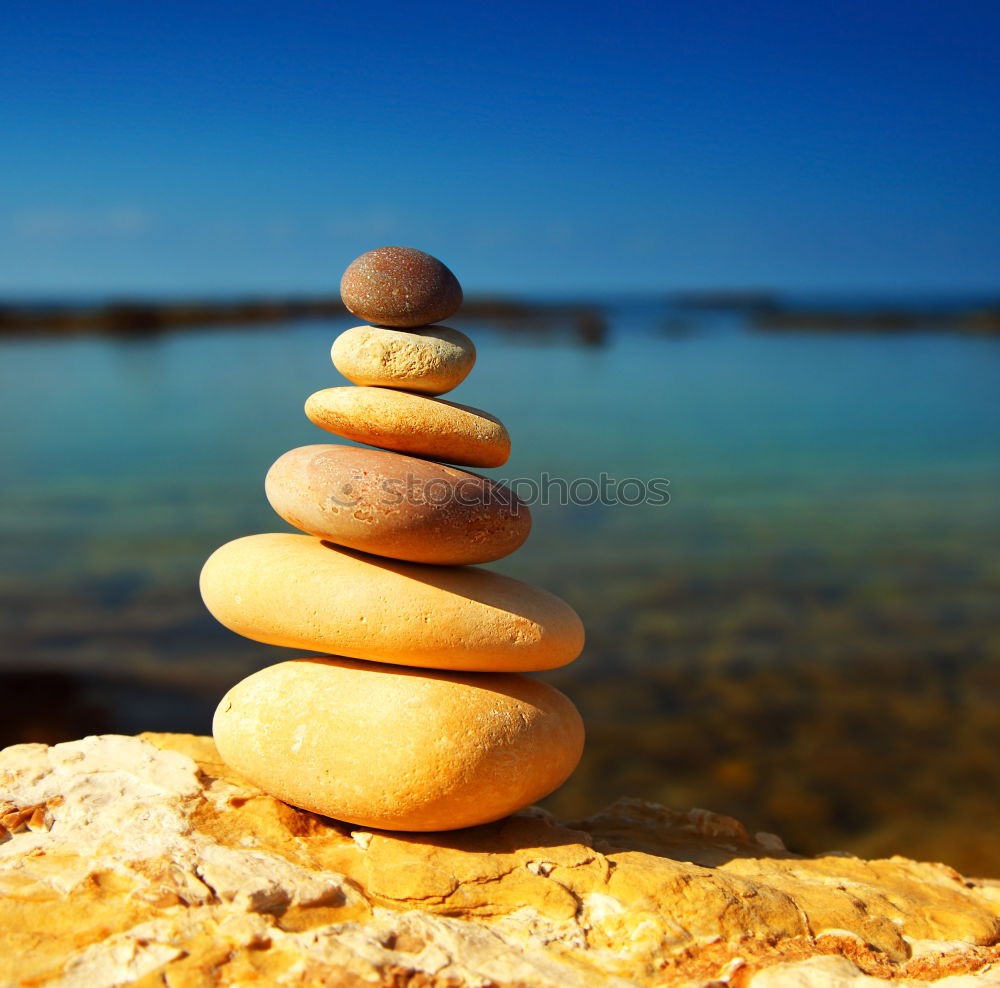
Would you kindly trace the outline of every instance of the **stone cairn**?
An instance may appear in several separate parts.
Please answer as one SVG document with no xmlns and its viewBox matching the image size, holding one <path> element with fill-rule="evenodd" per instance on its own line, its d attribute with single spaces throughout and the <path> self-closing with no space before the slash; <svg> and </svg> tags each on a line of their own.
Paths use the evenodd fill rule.
<svg viewBox="0 0 1000 988">
<path fill-rule="evenodd" d="M 583 729 L 578 711 L 562 693 L 521 673 L 564 666 L 580 654 L 584 636 L 581 620 L 566 603 L 539 588 L 476 566 L 509 555 L 524 542 L 531 526 L 528 508 L 502 483 L 450 465 L 496 468 L 508 460 L 510 441 L 502 422 L 483 411 L 437 398 L 457 386 L 471 370 L 477 354 L 468 336 L 436 323 L 458 310 L 463 292 L 451 270 L 431 256 L 412 248 L 386 247 L 367 252 L 347 267 L 340 288 L 347 309 L 371 324 L 348 329 L 332 344 L 333 365 L 356 386 L 327 388 L 311 396 L 304 407 L 309 420 L 330 433 L 379 448 L 328 444 L 307 446 L 286 452 L 272 466 L 264 483 L 269 503 L 284 520 L 307 534 L 264 534 L 242 537 L 218 549 L 204 565 L 200 586 L 206 606 L 223 625 L 253 640 L 320 654 L 272 665 L 239 682 L 221 701 L 212 727 L 219 752 L 232 769 L 287 803 L 360 826 L 413 831 L 449 830 L 497 820 L 547 795 L 570 775 L 582 753 Z"/>
</svg>

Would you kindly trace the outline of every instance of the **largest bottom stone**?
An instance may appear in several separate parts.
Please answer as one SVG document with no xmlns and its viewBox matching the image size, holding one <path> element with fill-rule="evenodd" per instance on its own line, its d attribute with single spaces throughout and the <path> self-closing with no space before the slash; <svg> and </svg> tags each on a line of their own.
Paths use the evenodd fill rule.
<svg viewBox="0 0 1000 988">
<path fill-rule="evenodd" d="M 214 723 L 215 744 L 229 766 L 264 790 L 296 806 L 362 826 L 398 830 L 429 831 L 454 829 L 494 821 L 534 802 L 558 787 L 575 768 L 583 749 L 583 725 L 575 706 L 560 692 L 547 684 L 513 673 L 449 673 L 326 657 L 280 663 L 263 669 L 234 686 L 219 704 Z"/>
</svg>

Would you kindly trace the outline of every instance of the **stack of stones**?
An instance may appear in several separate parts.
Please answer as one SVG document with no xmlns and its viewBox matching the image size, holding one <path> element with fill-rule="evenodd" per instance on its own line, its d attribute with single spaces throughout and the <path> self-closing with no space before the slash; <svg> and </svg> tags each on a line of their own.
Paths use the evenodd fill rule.
<svg viewBox="0 0 1000 988">
<path fill-rule="evenodd" d="M 583 724 L 573 704 L 557 690 L 521 673 L 559 667 L 575 659 L 583 647 L 583 624 L 569 605 L 544 590 L 476 566 L 516 551 L 530 532 L 530 511 L 505 485 L 452 465 L 493 468 L 506 462 L 511 444 L 503 424 L 484 411 L 437 398 L 458 385 L 474 366 L 475 348 L 466 335 L 435 323 L 455 313 L 463 297 L 453 273 L 434 257 L 410 248 L 386 247 L 364 254 L 348 267 L 340 288 L 349 311 L 373 324 L 348 329 L 332 344 L 333 365 L 356 386 L 328 388 L 309 397 L 305 411 L 311 422 L 336 435 L 379 448 L 315 444 L 286 452 L 266 475 L 266 495 L 277 514 L 304 533 L 248 535 L 219 548 L 204 565 L 200 586 L 206 606 L 223 625 L 254 640 L 320 654 L 268 666 L 234 686 L 219 705 L 214 724 L 215 744 L 230 767 L 273 795 L 294 805 L 361 826 L 418 831 L 453 829 L 496 820 L 547 795 L 570 775 L 582 754 Z"/>
</svg>

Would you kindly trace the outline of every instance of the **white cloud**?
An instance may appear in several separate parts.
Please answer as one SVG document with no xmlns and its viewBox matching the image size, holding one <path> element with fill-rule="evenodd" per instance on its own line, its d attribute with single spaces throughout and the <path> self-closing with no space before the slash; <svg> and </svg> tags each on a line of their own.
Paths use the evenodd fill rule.
<svg viewBox="0 0 1000 988">
<path fill-rule="evenodd" d="M 379 239 L 394 235 L 407 226 L 405 219 L 399 212 L 387 207 L 379 207 L 363 213 L 341 213 L 330 219 L 326 225 L 328 235 L 334 239 Z"/>
<path fill-rule="evenodd" d="M 89 210 L 46 208 L 26 210 L 14 215 L 9 225 L 15 235 L 27 240 L 62 241 L 84 237 L 95 238 L 127 239 L 139 236 L 147 232 L 153 225 L 152 216 L 146 211 L 135 206 L 118 205 L 101 209 Z"/>
</svg>

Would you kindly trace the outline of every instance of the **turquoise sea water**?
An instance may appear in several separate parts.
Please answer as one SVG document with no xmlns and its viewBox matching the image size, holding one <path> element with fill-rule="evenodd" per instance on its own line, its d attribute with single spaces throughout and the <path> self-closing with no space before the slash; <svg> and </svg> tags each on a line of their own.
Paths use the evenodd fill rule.
<svg viewBox="0 0 1000 988">
<path fill-rule="evenodd" d="M 584 812 L 621 793 L 735 813 L 754 827 L 778 830 L 803 849 L 905 850 L 1000 874 L 1000 851 L 975 823 L 999 809 L 1000 569 L 1000 340 L 936 332 L 823 334 L 754 331 L 739 313 L 682 312 L 654 304 L 608 305 L 606 335 L 582 339 L 569 324 L 518 332 L 455 318 L 478 343 L 478 366 L 451 398 L 489 410 L 506 422 L 514 441 L 511 461 L 490 474 L 526 485 L 541 478 L 669 479 L 667 505 L 535 505 L 533 535 L 520 552 L 493 566 L 558 592 L 579 610 L 588 628 L 588 648 L 576 664 L 547 677 L 579 701 L 591 734 L 585 764 L 551 805 L 562 813 Z M 342 383 L 328 360 L 329 344 L 349 322 L 328 321 L 167 334 L 146 339 L 11 340 L 0 343 L 3 484 L 0 502 L 1 688 L 19 712 L 0 741 L 51 740 L 97 730 L 207 730 L 213 702 L 233 680 L 284 655 L 285 651 L 244 641 L 212 623 L 197 599 L 197 570 L 215 547 L 244 533 L 287 530 L 263 499 L 263 476 L 273 460 L 292 446 L 335 440 L 306 421 L 301 404 L 312 391 Z"/>
</svg>

